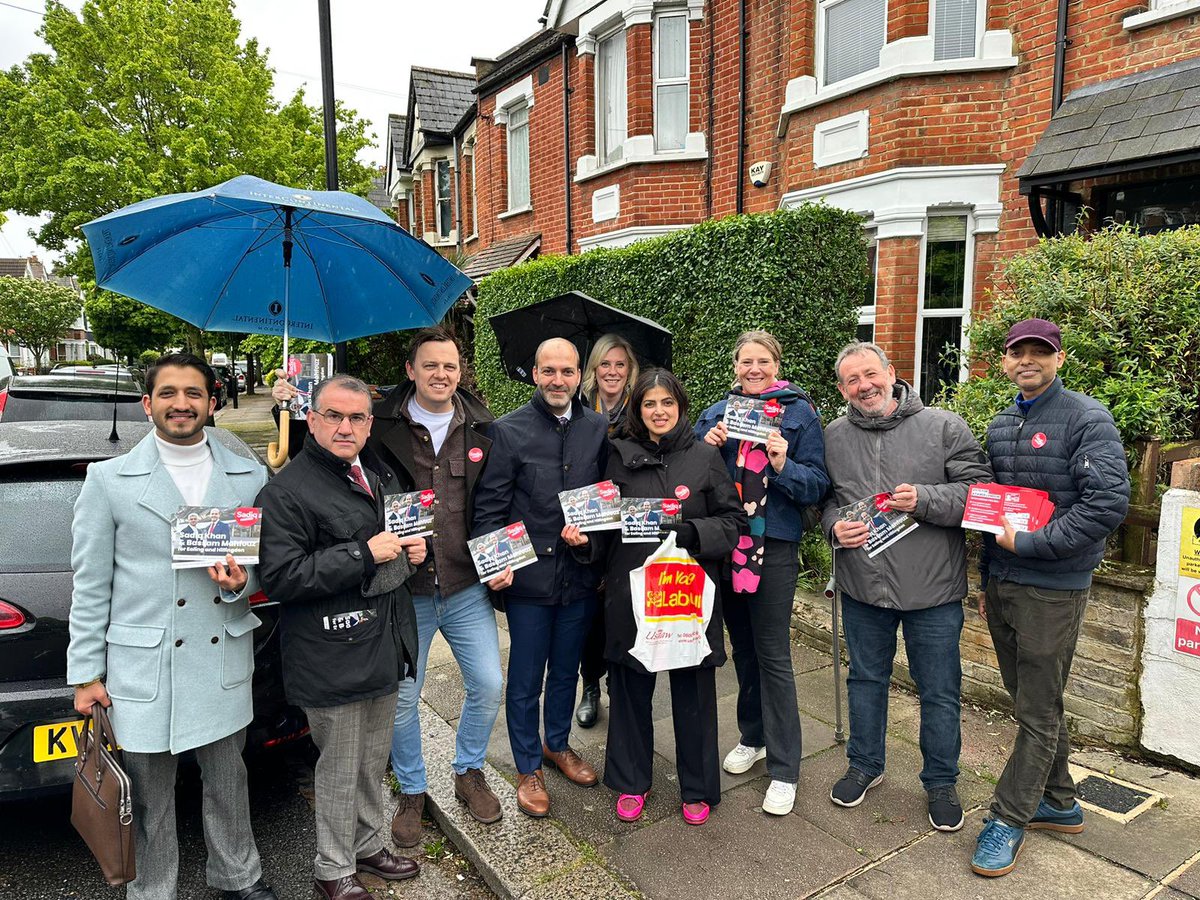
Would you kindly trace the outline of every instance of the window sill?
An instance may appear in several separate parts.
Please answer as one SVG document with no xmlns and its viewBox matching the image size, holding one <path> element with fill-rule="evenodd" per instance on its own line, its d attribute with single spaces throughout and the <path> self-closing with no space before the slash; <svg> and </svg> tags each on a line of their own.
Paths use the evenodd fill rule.
<svg viewBox="0 0 1200 900">
<path fill-rule="evenodd" d="M 503 220 L 528 213 L 532 212 L 532 205 L 526 205 L 518 208 L 511 209 L 497 215 L 498 220 Z"/>
<path fill-rule="evenodd" d="M 652 135 L 628 137 L 623 145 L 625 156 L 610 163 L 600 164 L 594 155 L 586 155 L 578 158 L 574 182 L 578 184 L 619 170 L 629 166 L 650 163 L 663 163 L 708 160 L 708 155 L 704 133 L 693 133 L 686 136 L 684 149 L 671 151 L 659 151 L 654 148 L 654 139 Z"/>
<path fill-rule="evenodd" d="M 901 39 L 885 45 L 881 50 L 880 67 L 826 87 L 819 86 L 816 78 L 807 75 L 792 79 L 787 83 L 784 104 L 780 113 L 777 136 L 785 137 L 791 114 L 824 104 L 885 83 L 903 78 L 1007 69 L 1018 65 L 1019 60 L 1012 52 L 1012 37 L 1009 31 L 990 31 L 985 33 L 980 56 L 960 59 L 934 60 L 934 38 L 927 36 Z"/>
<path fill-rule="evenodd" d="M 1191 14 L 1200 13 L 1200 0 L 1182 0 L 1151 10 L 1124 18 L 1122 22 L 1123 30 L 1132 31 L 1147 27 Z"/>
<path fill-rule="evenodd" d="M 477 241 L 479 236 L 477 232 L 470 235 L 464 239 L 464 244 L 470 243 L 474 241 Z"/>
</svg>

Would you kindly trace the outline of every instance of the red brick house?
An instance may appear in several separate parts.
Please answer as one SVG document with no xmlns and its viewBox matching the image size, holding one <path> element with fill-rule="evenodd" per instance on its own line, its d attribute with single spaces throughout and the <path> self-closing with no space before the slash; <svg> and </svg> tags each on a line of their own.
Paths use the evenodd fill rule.
<svg viewBox="0 0 1200 900">
<path fill-rule="evenodd" d="M 475 59 L 477 115 L 453 142 L 471 157 L 457 180 L 473 226 L 463 248 L 481 263 L 476 276 L 538 252 L 573 253 L 622 244 L 739 211 L 758 212 L 819 200 L 860 213 L 872 246 L 873 283 L 861 311 L 860 334 L 876 338 L 926 397 L 964 372 L 943 360 L 945 347 L 962 347 L 967 323 L 993 281 L 997 259 L 1032 244 L 1038 234 L 1073 228 L 1081 208 L 1087 224 L 1132 220 L 1148 230 L 1200 221 L 1200 0 L 1167 0 L 1015 3 L 998 0 L 548 0 L 543 30 L 494 59 Z"/>
</svg>

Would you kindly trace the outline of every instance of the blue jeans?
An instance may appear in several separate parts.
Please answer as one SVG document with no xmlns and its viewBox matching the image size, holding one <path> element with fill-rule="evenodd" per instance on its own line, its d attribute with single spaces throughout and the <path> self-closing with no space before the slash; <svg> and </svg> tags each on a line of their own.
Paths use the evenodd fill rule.
<svg viewBox="0 0 1200 900">
<path fill-rule="evenodd" d="M 952 602 L 925 609 L 905 611 L 868 605 L 842 594 L 842 610 L 845 636 L 850 658 L 848 683 L 850 730 L 847 753 L 850 764 L 872 778 L 884 773 L 889 690 L 898 626 L 902 626 L 910 670 L 920 696 L 920 722 L 919 741 L 924 763 L 920 778 L 925 789 L 956 784 L 961 746 L 961 665 L 959 641 L 964 619 L 961 602 Z"/>
<path fill-rule="evenodd" d="M 419 652 L 416 680 L 405 679 L 400 682 L 393 733 L 391 756 L 392 769 L 405 794 L 424 793 L 427 788 L 426 771 L 421 750 L 421 732 L 418 717 L 419 699 L 425 676 L 429 649 L 436 632 L 440 629 L 462 672 L 466 695 L 458 722 L 454 771 L 459 774 L 482 768 L 489 739 L 499 710 L 502 688 L 502 680 L 495 614 L 484 585 L 476 584 L 447 597 L 440 594 L 413 597 L 418 634 Z"/>
<path fill-rule="evenodd" d="M 539 719 L 544 721 L 545 744 L 553 751 L 566 750 L 573 715 L 580 657 L 597 601 L 594 595 L 566 604 L 547 605 L 510 600 L 506 602 L 510 641 L 506 703 L 506 718 L 515 766 L 519 774 L 530 774 L 542 766 L 542 740 L 540 736 Z M 542 702 L 543 682 L 546 696 Z"/>
</svg>

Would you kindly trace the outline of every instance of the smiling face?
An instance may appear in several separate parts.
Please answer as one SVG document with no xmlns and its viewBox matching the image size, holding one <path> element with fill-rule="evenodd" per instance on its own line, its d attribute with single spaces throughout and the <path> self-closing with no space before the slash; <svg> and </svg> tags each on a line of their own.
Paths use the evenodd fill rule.
<svg viewBox="0 0 1200 900">
<path fill-rule="evenodd" d="M 596 382 L 598 390 L 606 400 L 615 400 L 624 392 L 628 384 L 630 367 L 628 355 L 623 347 L 614 347 L 605 354 L 596 369 Z"/>
<path fill-rule="evenodd" d="M 415 386 L 417 403 L 425 410 L 435 413 L 449 412 L 452 408 L 452 400 L 461 378 L 461 366 L 457 348 L 452 341 L 429 340 L 421 344 L 416 351 L 414 362 L 406 364 L 406 373 Z"/>
<path fill-rule="evenodd" d="M 1055 351 L 1049 344 L 1037 339 L 1020 340 L 1006 350 L 1003 359 L 1003 367 L 1005 374 L 1019 389 L 1025 399 L 1033 399 L 1045 391 L 1053 381 L 1065 360 L 1065 351 Z"/>
<path fill-rule="evenodd" d="M 553 415 L 564 415 L 570 407 L 572 400 L 578 391 L 581 379 L 578 350 L 569 342 L 560 339 L 548 341 L 542 345 L 537 356 L 533 378 L 538 390 Z"/>
<path fill-rule="evenodd" d="M 891 414 L 898 405 L 892 392 L 897 379 L 894 367 L 890 365 L 884 367 L 878 355 L 870 350 L 858 353 L 852 353 L 844 358 L 838 369 L 838 389 L 842 396 L 857 410 L 865 416 L 874 418 Z"/>
<path fill-rule="evenodd" d="M 748 342 L 739 349 L 734 366 L 736 379 L 746 395 L 759 395 L 777 380 L 780 366 L 780 362 L 765 345 L 754 342 Z"/>
<path fill-rule="evenodd" d="M 154 382 L 153 393 L 143 397 L 142 401 L 145 412 L 153 420 L 158 437 L 170 443 L 188 446 L 198 443 L 203 439 L 203 427 L 215 408 L 216 400 L 208 392 L 204 375 L 198 370 L 189 366 L 166 365 L 159 368 Z"/>
<path fill-rule="evenodd" d="M 679 406 L 674 396 L 663 387 L 653 387 L 643 395 L 640 410 L 642 420 L 652 440 L 657 443 L 665 435 L 671 432 L 679 422 Z"/>
</svg>

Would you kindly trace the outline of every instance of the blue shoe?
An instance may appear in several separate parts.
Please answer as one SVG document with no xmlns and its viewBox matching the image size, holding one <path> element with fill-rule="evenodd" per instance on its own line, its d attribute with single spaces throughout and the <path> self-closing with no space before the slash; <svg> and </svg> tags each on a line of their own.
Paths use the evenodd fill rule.
<svg viewBox="0 0 1200 900">
<path fill-rule="evenodd" d="M 1080 833 L 1084 830 L 1083 819 L 1083 811 L 1078 801 L 1074 801 L 1071 809 L 1061 810 L 1051 804 L 1043 797 L 1034 816 L 1026 827 L 1031 830 L 1048 830 L 1065 833 L 1076 834 Z"/>
<path fill-rule="evenodd" d="M 977 847 L 971 862 L 971 870 L 977 874 L 989 877 L 1003 876 L 1013 869 L 1024 842 L 1024 829 L 1010 826 L 997 819 L 987 819 L 983 829 L 977 839 Z"/>
</svg>

